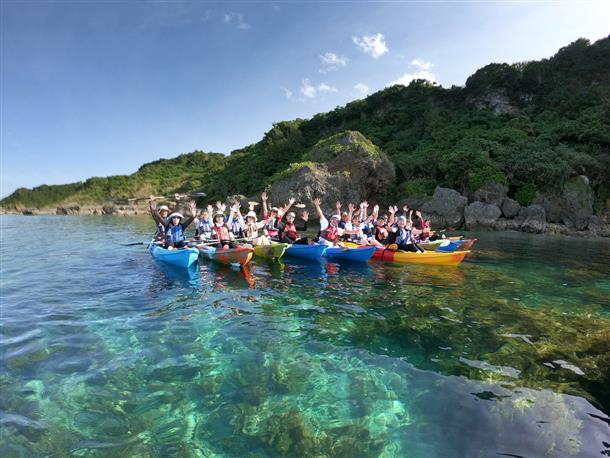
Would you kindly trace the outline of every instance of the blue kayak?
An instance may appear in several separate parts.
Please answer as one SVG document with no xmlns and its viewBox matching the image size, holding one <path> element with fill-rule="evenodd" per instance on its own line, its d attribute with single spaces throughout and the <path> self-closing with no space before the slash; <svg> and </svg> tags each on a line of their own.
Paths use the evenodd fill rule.
<svg viewBox="0 0 610 458">
<path fill-rule="evenodd" d="M 457 241 L 450 241 L 447 244 L 443 243 L 438 246 L 435 251 L 444 252 L 453 252 L 460 248 L 464 241 L 460 240 L 455 240 Z M 424 247 L 425 249 L 425 244 Z"/>
<path fill-rule="evenodd" d="M 319 260 L 324 253 L 327 248 L 326 245 L 318 244 L 306 245 L 296 244 L 292 244 L 287 247 L 284 253 L 284 257 L 288 256 L 308 259 L 315 260 Z"/>
<path fill-rule="evenodd" d="M 195 262 L 196 262 L 199 256 L 199 250 L 196 248 L 186 248 L 171 250 L 167 250 L 156 244 L 151 242 L 149 245 L 149 250 L 153 258 L 165 263 L 171 264 L 177 266 L 187 268 Z"/>
<path fill-rule="evenodd" d="M 362 262 L 366 262 L 372 257 L 376 250 L 376 247 L 372 246 L 366 246 L 361 248 L 332 247 L 327 248 L 324 254 L 327 258 L 337 260 L 355 261 Z"/>
</svg>

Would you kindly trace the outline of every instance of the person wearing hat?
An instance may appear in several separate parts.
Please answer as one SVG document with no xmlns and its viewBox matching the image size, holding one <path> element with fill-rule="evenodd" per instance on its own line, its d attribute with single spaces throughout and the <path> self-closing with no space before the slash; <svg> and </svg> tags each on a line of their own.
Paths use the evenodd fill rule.
<svg viewBox="0 0 610 458">
<path fill-rule="evenodd" d="M 243 238 L 243 230 L 244 220 L 241 214 L 240 210 L 240 206 L 238 202 L 235 202 L 231 209 L 230 213 L 227 220 L 227 226 L 229 227 L 232 234 L 235 238 Z"/>
<path fill-rule="evenodd" d="M 419 246 L 416 242 L 412 232 L 412 222 L 405 217 L 407 216 L 400 216 L 397 220 L 396 225 L 392 228 L 388 238 L 388 245 L 397 244 L 397 249 L 412 252 L 424 252 L 425 250 Z"/>
<path fill-rule="evenodd" d="M 265 228 L 269 237 L 274 240 L 279 241 L 279 224 L 283 215 L 287 213 L 290 208 L 295 201 L 295 199 L 291 197 L 289 200 L 288 204 L 281 208 L 273 207 L 267 212 L 267 196 L 265 191 L 261 195 L 263 210 L 263 217 L 266 222 Z"/>
<path fill-rule="evenodd" d="M 167 217 L 167 222 L 165 226 L 165 243 L 164 248 L 169 249 L 183 248 L 187 246 L 186 233 L 186 228 L 191 224 L 195 217 L 196 213 L 196 205 L 194 201 L 190 201 L 188 205 L 190 211 L 190 215 L 187 219 L 180 212 L 174 212 Z"/>
<path fill-rule="evenodd" d="M 264 221 L 257 221 L 256 213 L 251 209 L 246 215 L 245 221 L 243 227 L 243 233 L 246 238 L 252 238 L 252 245 L 270 245 L 271 242 L 264 229 L 266 222 Z M 259 235 L 259 230 L 263 229 L 264 233 L 261 235 Z"/>
<path fill-rule="evenodd" d="M 226 249 L 235 247 L 234 242 L 233 244 L 234 237 L 225 221 L 225 215 L 221 211 L 217 211 L 213 218 L 214 224 L 212 228 L 211 240 L 218 242 L 214 245 L 218 248 Z"/>
<path fill-rule="evenodd" d="M 280 222 L 279 227 L 279 238 L 281 243 L 300 244 L 308 244 L 309 242 L 308 237 L 299 237 L 298 231 L 307 231 L 308 211 L 303 211 L 301 218 L 303 221 L 303 225 L 297 227 L 295 223 L 296 214 L 293 212 L 287 212 L 285 221 Z"/>
<path fill-rule="evenodd" d="M 166 205 L 162 205 L 156 209 L 156 205 L 152 197 L 149 201 L 149 210 L 152 217 L 156 224 L 156 232 L 154 236 L 155 240 L 163 241 L 165 238 L 165 227 L 167 222 L 167 218 L 170 213 L 170 209 Z"/>
<path fill-rule="evenodd" d="M 341 218 L 339 214 L 334 214 L 330 217 L 330 221 L 326 219 L 320 207 L 320 199 L 316 198 L 312 202 L 318 214 L 320 221 L 320 230 L 317 241 L 319 243 L 331 246 L 343 246 L 343 245 L 338 238 L 344 234 L 344 230 L 339 227 L 339 222 Z"/>
</svg>

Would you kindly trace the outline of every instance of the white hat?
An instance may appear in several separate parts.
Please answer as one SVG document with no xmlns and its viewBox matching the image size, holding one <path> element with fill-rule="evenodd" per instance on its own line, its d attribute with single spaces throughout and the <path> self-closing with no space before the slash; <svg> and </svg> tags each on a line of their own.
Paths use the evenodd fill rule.
<svg viewBox="0 0 610 458">
<path fill-rule="evenodd" d="M 158 209 L 158 211 L 169 211 L 169 207 L 165 205 L 161 205 Z"/>
<path fill-rule="evenodd" d="M 279 212 L 279 211 L 278 207 L 273 207 L 272 206 L 271 211 Z"/>
<path fill-rule="evenodd" d="M 255 212 L 254 211 L 250 211 L 246 214 L 246 218 L 250 217 L 254 217 L 252 218 L 257 219 L 257 216 Z"/>
<path fill-rule="evenodd" d="M 335 214 L 331 216 L 331 219 L 335 218 L 339 220 L 340 219 L 341 219 L 339 214 Z"/>
<path fill-rule="evenodd" d="M 170 214 L 168 218 L 170 220 L 177 217 L 181 219 L 184 219 L 184 217 L 181 213 L 177 212 L 173 212 L 175 213 Z"/>
<path fill-rule="evenodd" d="M 289 212 L 287 215 L 287 217 L 290 217 L 295 218 L 296 216 L 297 215 L 293 212 Z"/>
</svg>

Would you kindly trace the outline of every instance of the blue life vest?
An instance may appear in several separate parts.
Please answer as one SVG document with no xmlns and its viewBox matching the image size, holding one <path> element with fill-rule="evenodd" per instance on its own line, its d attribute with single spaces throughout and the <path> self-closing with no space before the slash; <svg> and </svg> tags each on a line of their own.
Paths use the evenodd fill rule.
<svg viewBox="0 0 610 458">
<path fill-rule="evenodd" d="M 404 229 L 405 228 L 401 229 L 399 227 L 398 231 L 398 235 L 396 239 L 395 243 L 399 245 L 405 245 L 413 243 L 411 232 L 411 231 Z"/>
<path fill-rule="evenodd" d="M 180 224 L 175 226 L 171 225 L 166 227 L 166 243 L 174 243 L 181 242 L 185 240 L 184 229 L 182 224 Z"/>
<path fill-rule="evenodd" d="M 196 232 L 195 235 L 198 236 L 202 234 L 207 234 L 207 235 L 211 234 L 212 230 L 211 226 L 208 220 L 199 220 L 198 224 L 196 228 Z"/>
<path fill-rule="evenodd" d="M 164 224 L 160 223 L 157 224 L 157 225 L 155 237 L 164 236 L 165 234 L 166 229 Z"/>
<path fill-rule="evenodd" d="M 233 219 L 231 223 L 231 227 L 230 229 L 234 236 L 240 237 L 242 232 L 242 228 L 241 223 L 238 219 Z"/>
</svg>

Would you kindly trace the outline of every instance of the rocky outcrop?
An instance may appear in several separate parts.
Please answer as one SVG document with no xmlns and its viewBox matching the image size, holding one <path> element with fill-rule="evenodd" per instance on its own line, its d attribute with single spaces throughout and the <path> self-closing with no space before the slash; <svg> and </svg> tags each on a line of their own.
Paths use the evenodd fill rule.
<svg viewBox="0 0 610 458">
<path fill-rule="evenodd" d="M 580 176 L 566 183 L 566 184 L 560 193 L 547 193 L 538 195 L 535 199 L 533 203 L 541 206 L 545 209 L 547 221 L 551 223 L 560 223 L 578 231 L 586 230 L 593 215 L 593 208 L 594 196 L 587 177 Z"/>
<path fill-rule="evenodd" d="M 498 183 L 488 183 L 483 186 L 474 192 L 474 200 L 488 204 L 492 204 L 498 206 L 496 207 L 501 207 L 506 197 L 507 197 L 508 187 L 502 184 Z"/>
<path fill-rule="evenodd" d="M 507 197 L 503 201 L 501 207 L 502 214 L 506 218 L 513 218 L 518 215 L 521 208 L 521 205 L 517 201 Z"/>
<path fill-rule="evenodd" d="M 502 213 L 500 209 L 497 205 L 480 202 L 475 202 L 464 208 L 465 228 L 469 230 L 484 229 L 489 229 L 493 228 L 494 224 L 500 217 Z"/>
<path fill-rule="evenodd" d="M 520 211 L 516 219 L 519 224 L 520 222 L 520 227 L 524 232 L 537 233 L 541 233 L 545 231 L 546 227 L 546 216 L 544 208 L 542 206 L 533 204 L 527 207 L 523 207 Z"/>
<path fill-rule="evenodd" d="M 276 204 L 287 202 L 290 197 L 294 197 L 297 201 L 308 205 L 308 210 L 313 210 L 310 203 L 313 198 L 318 197 L 322 200 L 322 209 L 334 208 L 336 201 L 358 203 L 364 200 L 369 200 L 382 193 L 394 178 L 395 172 L 394 167 L 385 154 L 358 132 L 348 131 L 333 136 L 315 145 L 305 156 L 305 162 L 293 164 L 286 170 L 275 176 L 269 194 L 270 201 Z"/>
<path fill-rule="evenodd" d="M 464 209 L 467 203 L 467 198 L 456 191 L 452 189 L 437 187 L 431 200 L 422 206 L 421 210 L 424 216 L 432 221 L 433 227 L 443 228 L 450 227 L 461 227 L 464 217 Z"/>
<path fill-rule="evenodd" d="M 79 205 L 70 205 L 68 206 L 61 206 L 57 207 L 56 212 L 57 215 L 77 215 L 81 214 L 81 209 Z"/>
</svg>

